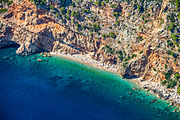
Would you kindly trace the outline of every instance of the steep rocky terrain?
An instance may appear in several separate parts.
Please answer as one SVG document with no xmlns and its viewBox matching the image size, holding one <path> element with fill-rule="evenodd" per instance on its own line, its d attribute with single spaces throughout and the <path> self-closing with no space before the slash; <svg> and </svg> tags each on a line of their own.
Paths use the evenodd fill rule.
<svg viewBox="0 0 180 120">
<path fill-rule="evenodd" d="M 13 2 L 2 2 L 1 7 L 0 28 L 0 47 L 4 47 L 12 45 L 20 45 L 16 52 L 21 55 L 27 55 L 45 51 L 51 52 L 57 52 L 71 54 L 89 54 L 94 59 L 100 61 L 109 65 L 115 65 L 119 71 L 117 71 L 121 76 L 129 79 L 134 78 L 138 78 L 141 85 L 157 93 L 161 97 L 168 99 L 173 99 L 175 103 L 180 105 L 180 86 L 179 88 L 180 79 L 180 4 L 179 0 L 158 0 L 160 1 L 152 0 L 104 0 L 96 1 L 88 0 L 65 0 L 61 1 L 57 0 L 30 0 L 13 0 Z"/>
</svg>

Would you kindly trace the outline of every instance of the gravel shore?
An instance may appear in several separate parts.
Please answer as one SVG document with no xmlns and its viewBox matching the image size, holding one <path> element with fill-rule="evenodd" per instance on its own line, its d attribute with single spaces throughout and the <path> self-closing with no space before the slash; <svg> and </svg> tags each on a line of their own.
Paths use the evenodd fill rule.
<svg viewBox="0 0 180 120">
<path fill-rule="evenodd" d="M 69 59 L 85 64 L 89 66 L 97 67 L 98 68 L 111 72 L 117 73 L 118 69 L 115 65 L 106 64 L 101 61 L 98 61 L 91 58 L 90 55 L 86 54 L 84 55 L 78 54 L 70 55 L 72 54 L 67 54 L 56 52 L 51 52 L 50 54 L 52 55 L 59 56 Z"/>
</svg>

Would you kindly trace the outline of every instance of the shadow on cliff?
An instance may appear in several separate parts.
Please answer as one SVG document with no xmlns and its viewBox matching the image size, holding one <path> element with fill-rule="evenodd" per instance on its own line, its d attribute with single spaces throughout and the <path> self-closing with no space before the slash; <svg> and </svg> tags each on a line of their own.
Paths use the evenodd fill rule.
<svg viewBox="0 0 180 120">
<path fill-rule="evenodd" d="M 40 51 L 43 51 L 48 52 L 52 50 L 53 49 L 54 41 L 56 41 L 56 39 L 55 39 L 53 34 L 51 30 L 50 29 L 46 29 L 41 32 L 37 34 L 39 35 L 38 36 L 36 42 L 36 47 L 38 47 Z"/>
<path fill-rule="evenodd" d="M 12 47 L 16 48 L 20 47 L 20 45 L 13 41 L 12 42 L 12 38 L 14 34 L 11 27 L 7 27 L 3 30 L 5 31 L 1 33 L 3 35 L 1 36 L 0 37 L 0 49 L 8 48 Z"/>
<path fill-rule="evenodd" d="M 59 1 L 60 2 L 61 6 L 66 7 L 66 6 L 70 6 L 72 4 L 72 0 L 60 0 L 62 1 L 56 0 L 53 1 Z"/>
</svg>

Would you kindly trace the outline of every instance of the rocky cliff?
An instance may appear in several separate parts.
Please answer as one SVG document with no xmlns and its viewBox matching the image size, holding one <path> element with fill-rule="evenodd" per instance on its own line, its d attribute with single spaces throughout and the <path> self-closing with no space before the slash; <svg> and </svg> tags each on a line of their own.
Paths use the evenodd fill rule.
<svg viewBox="0 0 180 120">
<path fill-rule="evenodd" d="M 120 75 L 126 78 L 140 78 L 140 82 L 147 88 L 153 85 L 158 85 L 153 88 L 162 88 L 169 91 L 175 91 L 173 95 L 169 93 L 169 99 L 176 99 L 176 103 L 180 104 L 179 98 L 180 90 L 179 84 L 180 78 L 180 17 L 180 2 L 177 0 L 172 1 L 166 0 L 152 1 L 154 0 L 142 0 L 126 1 L 122 2 L 114 0 L 96 1 L 85 0 L 77 1 L 68 1 L 62 2 L 50 0 L 50 1 L 44 1 L 14 0 L 10 6 L 2 6 L 1 11 L 6 8 L 7 12 L 1 12 L 0 23 L 0 47 L 3 47 L 11 45 L 18 44 L 17 54 L 26 55 L 32 54 L 45 51 L 51 52 L 56 52 L 72 54 L 90 54 L 92 58 L 107 64 L 116 66 Z M 162 92 L 158 92 L 160 95 Z"/>
<path fill-rule="evenodd" d="M 20 46 L 17 51 L 17 54 L 27 55 L 39 52 L 42 50 L 47 51 L 54 51 L 59 48 L 63 48 L 65 49 L 69 48 L 69 53 L 80 53 L 84 54 L 90 52 L 96 52 L 100 46 L 101 44 L 101 40 L 97 39 L 93 39 L 80 33 L 71 30 L 60 24 L 47 14 L 49 12 L 41 9 L 37 9 L 35 5 L 32 3 L 28 1 L 24 1 L 20 4 L 16 3 L 16 2 L 11 5 L 6 13 L 1 18 L 1 25 L 2 23 L 1 30 L 2 30 L 1 35 L 2 40 L 1 41 L 1 47 L 5 46 L 4 41 L 10 42 L 12 41 L 20 45 Z"/>
</svg>

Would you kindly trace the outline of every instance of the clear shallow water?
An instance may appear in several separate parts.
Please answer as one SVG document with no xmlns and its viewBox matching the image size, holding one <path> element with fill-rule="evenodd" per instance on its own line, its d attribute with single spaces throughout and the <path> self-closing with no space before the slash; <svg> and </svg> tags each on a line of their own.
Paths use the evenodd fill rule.
<svg viewBox="0 0 180 120">
<path fill-rule="evenodd" d="M 114 74 L 90 67 L 59 57 L 43 58 L 39 55 L 25 56 L 21 56 L 15 55 L 15 48 L 0 49 L 0 120 L 176 120 L 180 119 L 179 113 L 173 113 L 174 108 L 168 107 L 168 103 L 162 100 L 158 100 L 154 103 L 150 102 L 156 97 L 144 91 L 137 91 L 132 90 L 134 84 L 130 82 L 121 79 L 121 78 Z M 37 58 L 42 58 L 45 62 L 37 62 Z M 134 93 L 131 95 L 128 93 L 130 92 Z M 8 55 L 9 59 L 6 58 Z"/>
</svg>

